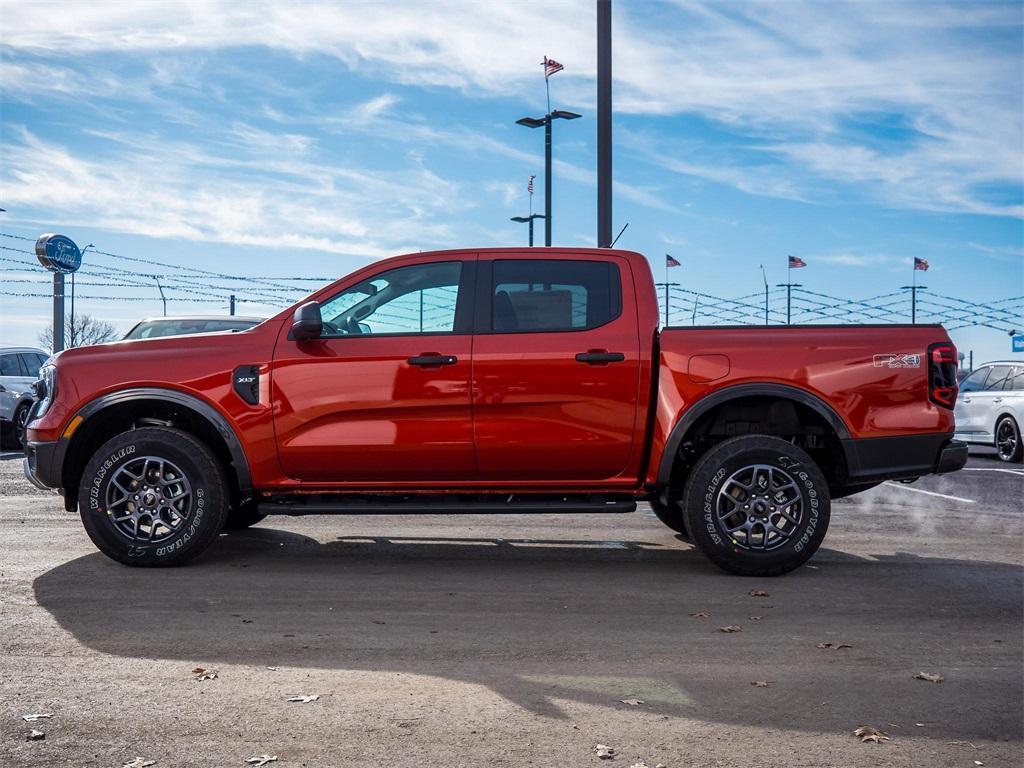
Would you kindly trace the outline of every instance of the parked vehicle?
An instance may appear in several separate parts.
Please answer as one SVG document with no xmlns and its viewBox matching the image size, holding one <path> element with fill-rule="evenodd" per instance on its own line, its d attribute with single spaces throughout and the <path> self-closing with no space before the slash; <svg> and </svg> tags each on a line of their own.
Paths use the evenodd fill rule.
<svg viewBox="0 0 1024 768">
<path fill-rule="evenodd" d="M 140 321 L 124 336 L 124 340 L 131 340 L 173 336 L 178 336 L 219 331 L 234 331 L 245 330 L 262 322 L 264 318 L 227 315 L 152 317 Z"/>
<path fill-rule="evenodd" d="M 26 421 L 34 396 L 33 384 L 39 377 L 40 368 L 49 356 L 48 352 L 32 347 L 0 347 L 0 429 L 4 434 L 5 448 L 9 434 L 12 448 L 23 447 Z"/>
<path fill-rule="evenodd" d="M 688 536 L 714 563 L 739 574 L 778 575 L 800 566 L 816 552 L 829 525 L 830 501 L 882 482 L 956 470 L 966 462 L 967 446 L 953 439 L 957 352 L 941 326 L 855 326 L 658 328 L 658 306 L 649 263 L 638 253 L 605 249 L 535 248 L 443 251 L 408 255 L 372 264 L 314 293 L 310 299 L 245 332 L 104 345 L 64 352 L 43 369 L 25 462 L 26 475 L 39 486 L 62 489 L 67 509 L 78 510 L 89 535 L 102 552 L 123 564 L 151 566 L 180 564 L 205 550 L 225 524 L 246 527 L 271 514 L 434 512 L 629 512 L 648 499 L 668 526 Z"/>
<path fill-rule="evenodd" d="M 971 444 L 994 447 L 1000 460 L 1006 462 L 1021 462 L 1024 455 L 1024 446 L 1021 439 L 1021 426 L 1024 422 L 1024 361 L 996 361 L 978 367 L 961 381 L 959 398 L 955 410 L 957 438 Z"/>
</svg>

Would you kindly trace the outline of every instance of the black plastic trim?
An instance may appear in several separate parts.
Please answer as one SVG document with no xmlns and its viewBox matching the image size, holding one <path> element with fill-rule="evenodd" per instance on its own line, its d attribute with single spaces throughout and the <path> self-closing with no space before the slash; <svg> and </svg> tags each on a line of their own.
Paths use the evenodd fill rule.
<svg viewBox="0 0 1024 768">
<path fill-rule="evenodd" d="M 50 442 L 28 442 L 25 447 L 26 456 L 23 462 L 24 475 L 39 489 L 57 489 L 61 487 L 61 469 L 66 445 L 61 445 L 67 441 L 54 441 Z"/>
<path fill-rule="evenodd" d="M 391 501 L 378 500 L 370 501 L 340 499 L 336 501 L 318 502 L 263 502 L 258 505 L 259 514 L 281 514 L 295 516 L 322 514 L 355 515 L 378 514 L 388 515 L 395 514 L 548 514 L 600 513 L 629 513 L 635 511 L 637 505 L 635 500 L 598 500 L 518 501 L 509 503 L 504 501 L 487 502 L 483 501 L 421 501 L 414 499 Z"/>
<path fill-rule="evenodd" d="M 661 460 L 657 477 L 659 486 L 667 485 L 670 479 L 672 466 L 676 455 L 687 433 L 691 429 L 698 419 L 717 406 L 736 399 L 757 396 L 768 396 L 788 399 L 811 408 L 825 419 L 842 441 L 851 438 L 848 428 L 836 411 L 818 397 L 804 390 L 792 386 L 770 383 L 733 385 L 714 392 L 694 402 L 684 413 L 682 417 L 673 428 L 665 447 Z"/>
<path fill-rule="evenodd" d="M 174 390 L 155 387 L 129 389 L 111 393 L 95 399 L 78 411 L 78 415 L 87 420 L 108 407 L 135 400 L 152 399 L 160 400 L 189 408 L 208 420 L 215 428 L 227 445 L 236 474 L 240 491 L 245 495 L 253 490 L 250 468 L 241 443 L 228 421 L 213 406 L 195 396 Z M 67 440 L 62 438 L 57 442 L 67 444 Z"/>
<path fill-rule="evenodd" d="M 953 438 L 952 433 L 927 433 L 927 434 L 843 440 L 843 445 L 848 467 L 847 484 L 854 485 L 898 479 L 911 479 L 930 474 L 941 474 L 956 471 L 963 467 L 967 459 L 967 444 Z"/>
</svg>

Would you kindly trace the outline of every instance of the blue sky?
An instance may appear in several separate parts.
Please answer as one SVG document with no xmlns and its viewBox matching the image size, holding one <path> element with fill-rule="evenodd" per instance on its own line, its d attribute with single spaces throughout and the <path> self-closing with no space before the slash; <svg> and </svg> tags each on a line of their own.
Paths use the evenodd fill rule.
<svg viewBox="0 0 1024 768">
<path fill-rule="evenodd" d="M 553 106 L 583 112 L 584 119 L 556 124 L 555 245 L 593 245 L 595 237 L 594 11 L 592 1 L 527 3 L 238 3 L 63 3 L 8 2 L 2 6 L 2 150 L 0 170 L 0 231 L 27 237 L 54 230 L 107 252 L 234 274 L 338 277 L 369 260 L 420 249 L 526 243 L 524 228 L 508 219 L 527 210 L 526 179 L 542 172 L 542 134 L 513 124 L 519 116 L 544 112 L 541 58 L 548 54 L 566 67 L 551 79 Z M 706 3 L 615 0 L 615 230 L 630 223 L 620 245 L 648 254 L 661 276 L 666 251 L 684 264 L 670 275 L 688 289 L 729 297 L 761 291 L 761 263 L 773 284 L 785 280 L 786 254 L 799 254 L 810 266 L 793 275 L 810 290 L 856 299 L 887 293 L 909 283 L 913 256 L 928 258 L 932 269 L 920 278 L 933 291 L 978 302 L 1024 295 L 1024 167 L 1022 9 L 1020 3 Z M 120 295 L 132 300 L 79 299 L 78 308 L 127 328 L 141 315 L 161 312 L 156 289 L 80 285 L 79 295 Z M 2 343 L 31 343 L 48 319 L 47 299 L 0 294 Z M 976 328 L 953 333 L 957 343 L 982 358 L 1010 356 L 1006 333 Z M 40 292 L 47 275 L 33 269 L 0 272 L 12 293 Z M 223 312 L 223 304 L 183 302 L 191 293 L 171 290 L 170 313 Z M 85 268 L 127 267 L 144 272 L 164 269 L 88 253 Z M 254 301 L 239 311 L 268 315 L 274 308 Z M 2 238 L 0 245 L 22 249 L 32 243 Z M 5 250 L 0 256 L 29 261 L 32 257 Z M 534 206 L 543 206 L 541 176 Z"/>
</svg>

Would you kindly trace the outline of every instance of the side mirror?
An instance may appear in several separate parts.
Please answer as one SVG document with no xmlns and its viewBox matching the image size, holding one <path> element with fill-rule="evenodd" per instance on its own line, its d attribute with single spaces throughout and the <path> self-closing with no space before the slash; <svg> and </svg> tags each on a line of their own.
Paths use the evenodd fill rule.
<svg viewBox="0 0 1024 768">
<path fill-rule="evenodd" d="M 294 313 L 290 336 L 295 340 L 300 341 L 316 339 L 321 336 L 323 326 L 319 303 L 315 301 L 310 301 L 297 308 Z"/>
</svg>

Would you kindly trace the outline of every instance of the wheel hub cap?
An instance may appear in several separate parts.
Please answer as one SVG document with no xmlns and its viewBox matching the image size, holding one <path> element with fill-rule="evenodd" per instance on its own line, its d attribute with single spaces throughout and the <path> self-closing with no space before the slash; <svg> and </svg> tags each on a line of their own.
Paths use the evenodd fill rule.
<svg viewBox="0 0 1024 768">
<path fill-rule="evenodd" d="M 798 529 L 803 515 L 803 502 L 798 485 L 791 475 L 778 467 L 758 464 L 744 467 L 730 475 L 721 486 L 716 501 L 716 513 L 719 524 L 735 546 L 754 551 L 771 551 L 785 544 Z"/>
<path fill-rule="evenodd" d="M 159 542 L 175 534 L 193 514 L 193 493 L 189 480 L 177 465 L 163 457 L 141 456 L 128 461 L 113 473 L 106 491 L 106 513 L 118 531 L 132 540 Z"/>
</svg>

